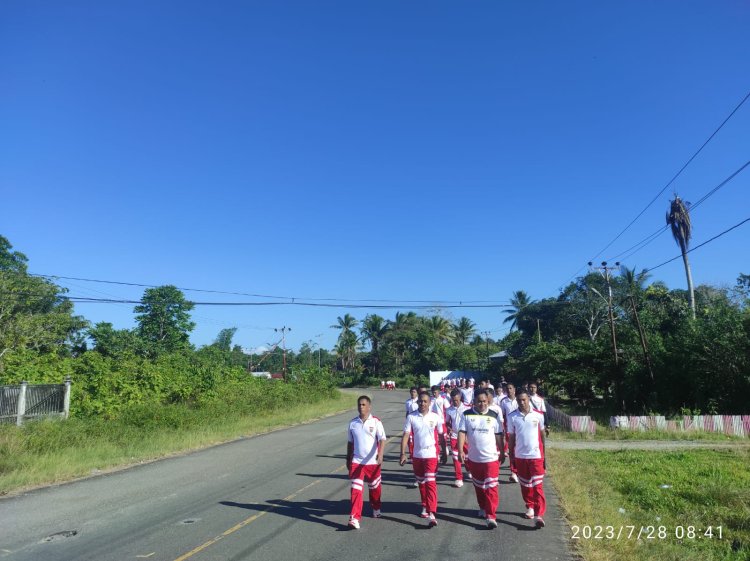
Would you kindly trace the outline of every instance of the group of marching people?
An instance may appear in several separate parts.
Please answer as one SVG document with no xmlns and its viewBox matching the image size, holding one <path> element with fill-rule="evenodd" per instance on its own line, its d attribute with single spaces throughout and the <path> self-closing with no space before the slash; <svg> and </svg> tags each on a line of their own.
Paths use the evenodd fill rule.
<svg viewBox="0 0 750 561">
<path fill-rule="evenodd" d="M 426 519 L 429 527 L 437 526 L 437 489 L 436 480 L 439 456 L 443 464 L 447 464 L 449 451 L 453 459 L 454 487 L 463 487 L 464 465 L 474 486 L 481 517 L 490 529 L 497 528 L 496 511 L 499 503 L 498 482 L 500 467 L 508 455 L 510 462 L 510 481 L 519 483 L 526 507 L 525 518 L 533 520 L 536 528 L 543 528 L 546 503 L 543 488 L 545 438 L 549 431 L 546 421 L 546 407 L 534 382 L 516 391 L 514 384 L 501 383 L 497 395 L 489 381 L 483 381 L 477 389 L 468 379 L 453 387 L 445 382 L 439 386 L 411 388 L 410 397 L 406 402 L 406 416 L 400 448 L 400 465 L 405 465 L 410 458 L 415 478 L 414 486 L 419 487 L 422 507 L 421 517 Z M 349 423 L 347 457 L 351 490 L 351 508 L 349 527 L 359 530 L 362 510 L 364 484 L 368 484 L 370 501 L 375 519 L 381 517 L 381 468 L 386 439 L 383 423 L 371 413 L 371 399 L 361 395 L 357 400 L 359 415 Z"/>
</svg>

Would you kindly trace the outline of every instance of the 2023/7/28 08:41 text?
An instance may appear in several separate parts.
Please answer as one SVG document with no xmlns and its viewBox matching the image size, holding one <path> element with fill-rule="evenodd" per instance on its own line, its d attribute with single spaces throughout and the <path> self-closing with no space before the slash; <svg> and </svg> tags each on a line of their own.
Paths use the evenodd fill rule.
<svg viewBox="0 0 750 561">
<path fill-rule="evenodd" d="M 653 540 L 676 539 L 680 540 L 711 539 L 723 539 L 723 526 L 715 526 L 700 527 L 692 526 L 676 526 L 672 528 L 665 526 L 636 526 L 632 525 L 612 526 L 589 525 L 579 526 L 575 525 L 571 527 L 572 532 L 571 539 L 576 540 L 584 539 L 609 540 L 629 539 L 644 540 Z"/>
</svg>

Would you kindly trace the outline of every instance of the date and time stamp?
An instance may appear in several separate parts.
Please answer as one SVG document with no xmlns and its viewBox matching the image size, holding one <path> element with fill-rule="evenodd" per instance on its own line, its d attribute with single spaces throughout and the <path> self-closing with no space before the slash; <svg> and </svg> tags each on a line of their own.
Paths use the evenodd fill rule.
<svg viewBox="0 0 750 561">
<path fill-rule="evenodd" d="M 725 532 L 723 526 L 706 526 L 678 525 L 674 526 L 656 525 L 643 526 L 625 525 L 616 526 L 608 525 L 585 525 L 581 526 L 573 525 L 571 529 L 571 540 L 666 540 L 670 539 L 677 540 L 723 540 Z"/>
</svg>

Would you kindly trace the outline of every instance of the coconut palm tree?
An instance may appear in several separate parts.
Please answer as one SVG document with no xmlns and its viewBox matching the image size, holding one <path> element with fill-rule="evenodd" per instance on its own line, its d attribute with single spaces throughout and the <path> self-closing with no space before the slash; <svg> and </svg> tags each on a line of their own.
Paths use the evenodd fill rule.
<svg viewBox="0 0 750 561">
<path fill-rule="evenodd" d="M 670 226 L 673 236 L 681 251 L 687 279 L 690 306 L 693 319 L 695 319 L 695 298 L 691 271 L 687 255 L 688 248 L 692 233 L 692 227 L 689 212 L 690 203 L 682 201 L 677 195 L 671 202 L 669 211 L 666 215 L 666 223 Z"/>
<path fill-rule="evenodd" d="M 371 314 L 366 316 L 362 322 L 362 326 L 360 329 L 360 334 L 362 342 L 369 342 L 371 346 L 375 375 L 379 371 L 380 363 L 380 354 L 379 352 L 380 344 L 387 331 L 388 327 L 384 318 L 376 314 Z"/>
<path fill-rule="evenodd" d="M 440 316 L 435 315 L 425 319 L 425 324 L 437 342 L 444 343 L 451 341 L 453 335 L 451 322 Z"/>
<path fill-rule="evenodd" d="M 529 295 L 522 290 L 514 291 L 512 298 L 510 300 L 511 309 L 502 311 L 509 316 L 504 319 L 504 323 L 512 322 L 510 328 L 511 332 L 517 325 L 518 321 L 523 313 L 525 308 L 535 302 L 529 299 Z"/>
<path fill-rule="evenodd" d="M 453 326 L 454 334 L 454 341 L 461 345 L 466 345 L 472 335 L 476 333 L 475 325 L 468 317 L 461 317 L 458 323 Z"/>
<path fill-rule="evenodd" d="M 631 269 L 623 265 L 620 267 L 620 278 L 622 279 L 623 285 L 627 294 L 636 297 L 644 291 L 646 282 L 651 276 L 646 269 L 641 270 L 638 274 L 635 267 Z"/>
<path fill-rule="evenodd" d="M 330 327 L 341 330 L 338 340 L 337 351 L 342 360 L 342 368 L 345 370 L 353 368 L 356 356 L 356 346 L 358 339 L 353 330 L 359 322 L 354 317 L 347 313 L 344 317 L 337 317 L 337 323 Z"/>
</svg>

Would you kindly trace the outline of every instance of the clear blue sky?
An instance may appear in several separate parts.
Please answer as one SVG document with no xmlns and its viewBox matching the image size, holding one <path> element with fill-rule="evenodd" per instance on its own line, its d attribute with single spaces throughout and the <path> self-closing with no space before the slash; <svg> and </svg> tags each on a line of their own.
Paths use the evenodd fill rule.
<svg viewBox="0 0 750 561">
<path fill-rule="evenodd" d="M 9 1 L 0 4 L 0 189 L 3 205 L 0 233 L 29 258 L 33 273 L 305 298 L 507 302 L 514 290 L 524 289 L 535 299 L 554 296 L 654 198 L 750 90 L 750 6 L 743 1 L 533 2 L 285 2 Z M 673 192 L 694 202 L 750 159 L 750 104 L 749 100 L 639 220 L 596 260 L 613 257 L 661 227 Z M 290 347 L 315 339 L 330 349 L 337 335 L 329 326 L 344 312 L 361 319 L 369 311 L 338 308 L 201 306 L 195 310 L 194 344 L 210 343 L 222 327 L 238 326 L 235 342 L 250 348 L 277 340 L 272 327 L 291 326 Z M 739 272 L 750 273 L 748 223 L 691 254 L 695 284 L 733 285 Z M 750 216 L 749 167 L 693 212 L 694 246 Z M 93 322 L 110 321 L 117 327 L 133 326 L 132 305 L 76 304 L 76 311 Z M 625 262 L 632 267 L 652 267 L 679 253 L 668 231 Z M 75 296 L 140 298 L 143 288 L 59 280 Z M 501 310 L 445 309 L 454 320 L 464 314 L 497 338 L 504 333 Z M 686 286 L 681 259 L 653 272 L 673 289 Z M 257 298 L 185 292 L 196 301 L 263 301 Z M 378 313 L 392 319 L 394 309 Z"/>
</svg>

